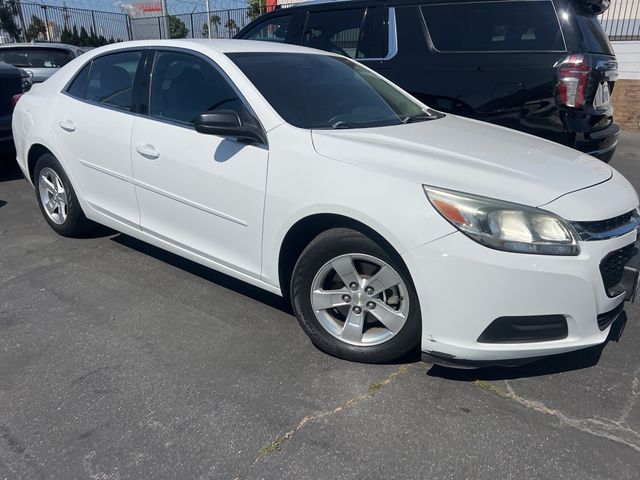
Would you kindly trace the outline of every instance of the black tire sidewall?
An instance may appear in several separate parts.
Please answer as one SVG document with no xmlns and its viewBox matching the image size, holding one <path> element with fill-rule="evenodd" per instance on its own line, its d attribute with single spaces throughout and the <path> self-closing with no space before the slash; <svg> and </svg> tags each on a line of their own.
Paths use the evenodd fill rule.
<svg viewBox="0 0 640 480">
<path fill-rule="evenodd" d="M 421 313 L 416 291 L 410 276 L 403 262 L 387 252 L 375 242 L 363 234 L 351 229 L 337 228 L 322 233 L 311 242 L 303 252 L 297 262 L 292 276 L 290 293 L 293 308 L 301 325 L 315 346 L 327 353 L 343 359 L 367 363 L 381 363 L 393 361 L 411 352 L 419 346 L 421 339 Z M 401 331 L 384 343 L 372 346 L 354 346 L 341 341 L 325 330 L 316 317 L 311 302 L 311 290 L 313 279 L 322 266 L 332 259 L 345 254 L 361 254 L 370 255 L 383 261 L 395 269 L 403 279 L 408 292 L 410 304 L 409 316 Z"/>
<path fill-rule="evenodd" d="M 45 153 L 37 160 L 33 177 L 37 201 L 43 216 L 51 228 L 59 234 L 65 236 L 76 236 L 80 235 L 86 231 L 88 221 L 83 213 L 72 185 L 64 170 L 56 158 L 51 153 Z M 64 223 L 59 225 L 52 221 L 47 213 L 40 195 L 39 182 L 41 170 L 48 167 L 53 170 L 60 178 L 67 194 L 67 217 Z"/>
</svg>

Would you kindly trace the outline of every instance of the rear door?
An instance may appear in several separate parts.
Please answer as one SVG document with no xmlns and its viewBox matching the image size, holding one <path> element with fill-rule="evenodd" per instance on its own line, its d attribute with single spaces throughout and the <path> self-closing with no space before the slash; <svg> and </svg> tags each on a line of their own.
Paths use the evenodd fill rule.
<svg viewBox="0 0 640 480">
<path fill-rule="evenodd" d="M 422 5 L 416 13 L 422 17 L 428 47 L 432 53 L 417 75 L 424 80 L 429 95 L 422 99 L 439 109 L 488 121 L 549 138 L 564 136 L 563 128 L 554 105 L 554 64 L 566 55 L 567 50 L 554 5 L 550 0 L 516 0 L 504 2 L 487 1 L 456 3 L 436 3 Z"/>
<path fill-rule="evenodd" d="M 137 227 L 139 223 L 139 213 L 133 184 L 130 146 L 131 134 L 135 117 L 132 113 L 132 101 L 134 80 L 144 57 L 143 50 L 130 50 L 100 56 L 81 69 L 62 95 L 56 96 L 56 103 L 53 107 L 54 129 L 62 154 L 64 165 L 70 172 L 85 200 L 96 210 L 128 225 Z"/>
</svg>

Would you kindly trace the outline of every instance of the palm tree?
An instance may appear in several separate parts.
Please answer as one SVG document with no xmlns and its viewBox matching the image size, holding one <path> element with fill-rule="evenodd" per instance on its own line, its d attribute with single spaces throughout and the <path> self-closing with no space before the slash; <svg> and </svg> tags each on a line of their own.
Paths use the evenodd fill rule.
<svg viewBox="0 0 640 480">
<path fill-rule="evenodd" d="M 218 28 L 221 23 L 221 19 L 219 15 L 212 15 L 210 21 L 216 37 L 218 37 L 219 33 Z"/>
<path fill-rule="evenodd" d="M 234 19 L 230 18 L 229 18 L 225 25 L 225 28 L 227 28 L 229 32 L 229 36 L 232 37 L 235 30 L 237 30 L 237 25 Z"/>
</svg>

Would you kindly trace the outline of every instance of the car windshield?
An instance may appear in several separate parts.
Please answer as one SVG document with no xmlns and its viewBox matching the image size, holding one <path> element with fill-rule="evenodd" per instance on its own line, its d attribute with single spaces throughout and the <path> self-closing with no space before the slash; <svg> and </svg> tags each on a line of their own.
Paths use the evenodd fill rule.
<svg viewBox="0 0 640 480">
<path fill-rule="evenodd" d="M 311 129 L 359 128 L 394 125 L 438 118 L 438 114 L 422 106 L 380 77 L 355 62 L 336 56 L 300 53 L 232 53 L 228 55 L 250 80 L 284 120 L 297 127 Z"/>
<path fill-rule="evenodd" d="M 0 49 L 0 62 L 4 62 L 19 67 L 42 68 L 59 68 L 63 66 L 67 63 L 72 60 L 72 56 L 70 52 L 64 49 L 42 48 L 33 48 L 16 47 L 12 48 L 4 48 Z"/>
</svg>

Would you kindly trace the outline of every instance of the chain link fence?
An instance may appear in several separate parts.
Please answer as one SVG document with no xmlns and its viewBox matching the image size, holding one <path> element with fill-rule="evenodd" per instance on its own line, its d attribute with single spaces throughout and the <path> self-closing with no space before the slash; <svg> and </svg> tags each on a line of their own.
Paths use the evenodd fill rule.
<svg viewBox="0 0 640 480">
<path fill-rule="evenodd" d="M 0 43 L 37 41 L 42 42 L 59 42 L 89 47 L 93 47 L 131 39 L 131 29 L 128 17 L 122 13 L 95 11 L 8 0 L 0 0 Z"/>
</svg>

